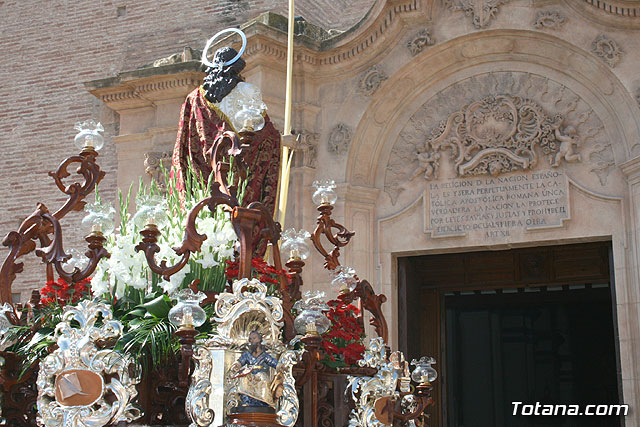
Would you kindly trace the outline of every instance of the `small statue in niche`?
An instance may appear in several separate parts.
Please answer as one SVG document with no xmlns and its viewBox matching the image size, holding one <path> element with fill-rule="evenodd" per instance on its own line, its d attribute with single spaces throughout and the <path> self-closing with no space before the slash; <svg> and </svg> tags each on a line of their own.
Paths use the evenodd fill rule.
<svg viewBox="0 0 640 427">
<path fill-rule="evenodd" d="M 556 167 L 559 166 L 559 162 L 563 159 L 567 162 L 572 163 L 581 161 L 581 155 L 578 153 L 574 153 L 574 144 L 578 144 L 577 137 L 577 130 L 571 125 L 565 127 L 563 132 L 560 131 L 560 123 L 556 123 L 553 127 L 556 139 L 560 142 L 560 145 L 558 151 L 555 155 L 552 163 L 552 167 Z"/>
<path fill-rule="evenodd" d="M 240 397 L 240 407 L 248 407 L 255 408 L 259 407 L 275 409 L 277 400 L 282 396 L 284 388 L 284 378 L 281 372 L 273 370 L 278 368 L 278 361 L 266 352 L 262 342 L 262 334 L 256 330 L 252 330 L 248 338 L 248 349 L 230 366 L 231 379 L 238 379 L 238 393 Z"/>
</svg>

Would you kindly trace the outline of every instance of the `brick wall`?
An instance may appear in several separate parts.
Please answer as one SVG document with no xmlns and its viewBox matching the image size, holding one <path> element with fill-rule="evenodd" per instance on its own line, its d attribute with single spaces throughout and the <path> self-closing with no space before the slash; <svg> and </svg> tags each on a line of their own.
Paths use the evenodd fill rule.
<svg viewBox="0 0 640 427">
<path fill-rule="evenodd" d="M 187 45 L 201 49 L 204 41 L 218 30 L 245 22 L 266 11 L 286 14 L 287 0 L 195 0 L 186 2 L 151 0 L 47 0 L 0 1 L 0 55 L 3 59 L 0 75 L 0 236 L 17 227 L 23 218 L 32 212 L 37 201 L 43 201 L 52 211 L 64 202 L 46 171 L 55 169 L 62 159 L 76 151 L 73 145 L 74 123 L 91 118 L 100 119 L 105 126 L 107 139 L 100 156 L 100 165 L 108 174 L 100 187 L 104 198 L 113 200 L 115 195 L 115 148 L 109 136 L 117 135 L 117 117 L 85 90 L 83 82 L 113 76 L 119 72 L 133 69 L 182 50 Z M 325 28 L 347 29 L 361 19 L 374 0 L 296 0 L 297 14 Z M 30 289 L 40 284 L 44 276 L 44 268 L 30 255 L 24 271 L 15 282 L 13 292 L 22 292 L 22 300 L 26 299 Z M 76 226 L 82 214 L 71 214 L 65 222 L 68 233 L 66 248 L 83 248 L 80 244 L 84 231 Z M 0 255 L 3 260 L 7 249 L 1 248 Z"/>
</svg>

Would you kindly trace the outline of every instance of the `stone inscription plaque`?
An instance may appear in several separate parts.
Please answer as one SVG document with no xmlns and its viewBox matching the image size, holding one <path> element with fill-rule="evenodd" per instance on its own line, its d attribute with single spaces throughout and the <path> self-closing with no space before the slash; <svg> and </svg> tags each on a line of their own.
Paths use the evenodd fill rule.
<svg viewBox="0 0 640 427">
<path fill-rule="evenodd" d="M 460 178 L 429 183 L 429 207 L 430 227 L 433 237 L 458 236 L 470 233 L 480 233 L 483 237 L 490 238 L 509 237 L 514 230 L 544 228 L 562 225 L 562 221 L 569 218 L 568 201 L 568 183 L 566 175 L 558 171 L 553 170 L 522 174 L 493 177 Z"/>
</svg>

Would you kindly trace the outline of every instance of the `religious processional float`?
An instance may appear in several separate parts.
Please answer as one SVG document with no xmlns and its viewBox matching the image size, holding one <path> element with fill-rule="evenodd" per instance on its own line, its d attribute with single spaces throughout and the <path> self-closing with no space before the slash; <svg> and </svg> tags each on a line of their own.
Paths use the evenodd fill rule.
<svg viewBox="0 0 640 427">
<path fill-rule="evenodd" d="M 102 125 L 91 121 L 76 125 L 79 154 L 65 159 L 50 175 L 67 200 L 55 211 L 40 203 L 16 231 L 9 232 L 3 242 L 9 252 L 0 270 L 1 404 L 3 426 L 117 426 L 133 424 L 208 426 L 292 426 L 296 425 L 405 426 L 424 425 L 424 410 L 432 404 L 430 383 L 437 377 L 431 357 L 415 361 L 412 374 L 402 353 L 387 348 L 388 330 L 381 306 L 387 299 L 339 261 L 340 250 L 355 235 L 330 217 L 337 198 L 333 181 L 316 182 L 313 198 L 320 211 L 314 233 L 290 229 L 281 234 L 280 224 L 273 219 L 275 188 L 270 171 L 279 164 L 280 136 L 269 119 L 258 88 L 241 80 L 246 39 L 241 31 L 232 28 L 216 35 L 206 46 L 201 60 L 208 66 L 204 84 L 189 95 L 183 108 L 171 173 L 167 173 L 163 182 L 137 188 L 134 211 L 133 191 L 119 195 L 118 224 L 114 208 L 102 200 L 96 188 L 105 175 L 97 163 L 98 151 L 103 146 Z M 18 259 L 33 252 L 46 266 L 46 284 L 25 304 L 12 304 L 11 285 L 25 266 Z M 309 238 L 324 259 L 338 296 L 327 303 L 320 292 L 302 292 L 302 269 L 309 254 Z M 350 403 L 345 418 L 327 417 L 319 386 L 323 375 L 347 378 L 340 391 Z M 83 253 L 64 249 L 62 218 L 84 210 L 88 249 Z M 239 52 L 227 47 L 218 50 L 211 63 L 206 54 L 215 37 L 229 30 L 240 34 L 244 42 Z M 365 339 L 362 308 L 368 312 L 378 338 Z M 262 258 L 270 247 L 269 263 Z"/>
</svg>

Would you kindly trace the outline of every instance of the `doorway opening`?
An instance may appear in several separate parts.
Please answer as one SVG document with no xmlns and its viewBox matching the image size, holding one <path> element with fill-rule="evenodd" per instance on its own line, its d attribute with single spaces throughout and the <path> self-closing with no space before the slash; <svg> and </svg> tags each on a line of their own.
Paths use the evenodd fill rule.
<svg viewBox="0 0 640 427">
<path fill-rule="evenodd" d="M 534 416 L 513 415 L 514 402 L 545 405 L 580 405 L 581 411 L 589 404 L 620 404 L 619 363 L 610 243 L 604 242 L 505 250 L 405 257 L 399 259 L 399 328 L 400 346 L 411 359 L 426 355 L 435 356 L 440 377 L 433 386 L 437 404 L 431 412 L 431 426 L 453 427 L 604 426 L 622 426 L 622 417 Z"/>
</svg>

